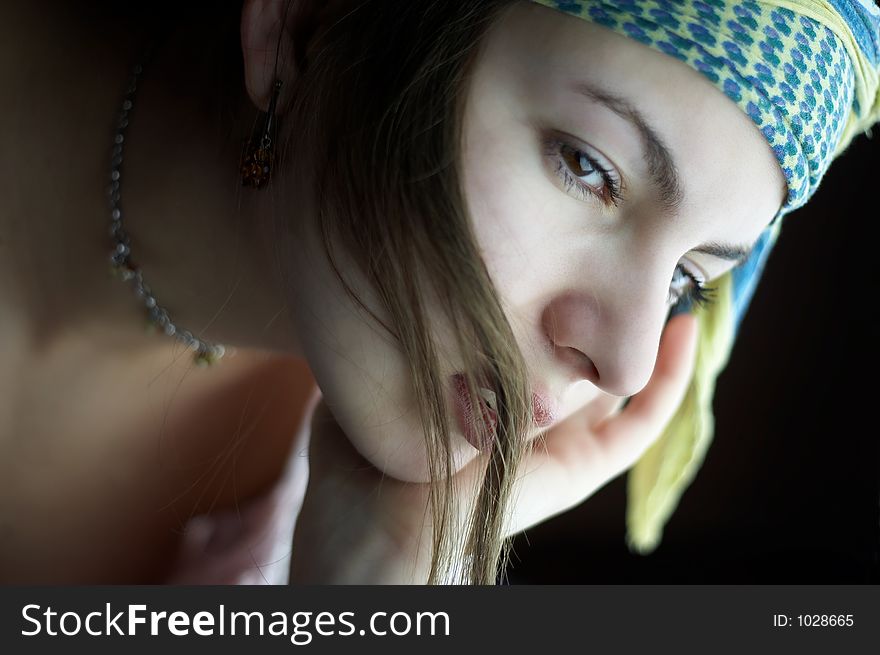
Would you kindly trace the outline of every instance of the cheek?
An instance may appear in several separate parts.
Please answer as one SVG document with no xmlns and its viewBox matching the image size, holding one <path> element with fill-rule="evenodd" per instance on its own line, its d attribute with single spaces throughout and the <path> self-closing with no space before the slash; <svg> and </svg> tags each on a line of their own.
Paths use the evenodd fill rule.
<svg viewBox="0 0 880 655">
<path fill-rule="evenodd" d="M 372 340 L 373 328 L 358 320 L 338 328 L 352 339 L 332 349 L 326 347 L 306 348 L 306 355 L 329 408 L 351 443 L 364 459 L 381 472 L 401 481 L 421 483 L 430 481 L 424 430 L 405 357 L 392 345 L 374 343 L 365 351 L 351 345 Z M 443 409 L 448 417 L 454 470 L 458 471 L 479 454 L 467 443 L 455 424 L 451 396 L 445 392 Z M 441 380 L 449 376 L 443 370 Z"/>
<path fill-rule="evenodd" d="M 327 263 L 313 261 L 309 272 L 296 280 L 295 320 L 302 351 L 321 390 L 327 406 L 354 447 L 370 464 L 391 477 L 412 482 L 430 481 L 424 434 L 408 365 L 401 349 L 387 332 L 374 324 L 340 286 Z M 352 263 L 342 256 L 339 260 L 340 270 L 364 303 L 386 324 L 391 325 L 391 320 Z M 478 454 L 452 424 L 453 461 L 457 471 Z M 426 299 L 432 319 L 427 321 L 443 344 L 451 343 L 443 320 L 436 320 L 431 298 Z M 452 398 L 446 398 L 444 409 L 452 421 Z M 441 364 L 453 361 L 447 352 L 440 349 Z M 453 372 L 444 370 L 441 374 L 443 379 Z"/>
<path fill-rule="evenodd" d="M 551 221 L 552 213 L 548 211 L 548 181 L 542 168 L 537 145 L 529 142 L 525 128 L 519 124 L 509 130 L 485 131 L 472 138 L 469 148 L 463 153 L 462 182 L 474 236 L 489 273 L 502 297 L 507 301 L 516 303 L 537 290 L 532 287 L 536 280 L 547 278 L 537 273 L 547 269 L 548 260 L 559 255 L 559 246 L 553 236 L 560 228 Z"/>
<path fill-rule="evenodd" d="M 334 408 L 334 415 L 351 443 L 364 459 L 384 474 L 396 479 L 408 482 L 424 483 L 430 481 L 429 466 L 423 429 L 415 403 L 411 401 L 407 388 L 393 384 L 380 390 L 354 389 L 338 380 L 321 386 L 328 405 Z M 453 459 L 456 471 L 464 467 L 478 453 L 468 445 L 453 446 Z M 452 438 L 455 445 L 458 440 L 453 432 Z"/>
</svg>

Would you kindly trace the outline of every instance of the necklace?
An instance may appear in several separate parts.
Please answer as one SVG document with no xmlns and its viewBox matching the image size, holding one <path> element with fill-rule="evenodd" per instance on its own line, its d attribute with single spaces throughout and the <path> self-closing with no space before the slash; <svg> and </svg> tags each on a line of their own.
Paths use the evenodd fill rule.
<svg viewBox="0 0 880 655">
<path fill-rule="evenodd" d="M 116 125 L 111 158 L 110 183 L 107 189 L 110 208 L 110 226 L 109 233 L 113 244 L 110 258 L 112 274 L 126 282 L 130 282 L 136 295 L 147 311 L 147 329 L 154 332 L 159 330 L 183 343 L 186 347 L 194 352 L 194 360 L 197 365 L 204 366 L 216 363 L 226 353 L 223 344 L 212 344 L 195 336 L 190 330 L 183 329 L 171 320 L 168 310 L 159 304 L 150 287 L 146 284 L 141 270 L 131 257 L 131 240 L 123 224 L 123 213 L 120 203 L 121 171 L 125 133 L 134 101 L 140 75 L 153 56 L 157 43 L 153 41 L 149 44 L 141 61 L 133 67 Z"/>
</svg>

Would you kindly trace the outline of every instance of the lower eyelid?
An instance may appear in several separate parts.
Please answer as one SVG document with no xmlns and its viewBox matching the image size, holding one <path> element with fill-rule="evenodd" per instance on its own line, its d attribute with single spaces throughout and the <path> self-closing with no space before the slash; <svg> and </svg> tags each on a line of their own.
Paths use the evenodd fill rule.
<svg viewBox="0 0 880 655">
<path fill-rule="evenodd" d="M 566 162 L 558 158 L 555 160 L 556 174 L 565 185 L 573 188 L 580 195 L 585 198 L 593 196 L 598 198 L 598 194 L 590 189 L 590 187 L 577 179 L 568 168 Z"/>
<path fill-rule="evenodd" d="M 552 173 L 554 177 L 562 186 L 567 195 L 577 194 L 578 199 L 586 201 L 594 200 L 599 202 L 600 208 L 607 210 L 607 204 L 600 191 L 593 189 L 578 179 L 570 170 L 562 157 L 561 150 L 566 147 L 578 150 L 566 142 L 554 137 L 543 140 L 543 151 L 546 159 L 553 167 Z M 601 175 L 600 169 L 596 166 L 597 172 Z"/>
<path fill-rule="evenodd" d="M 576 179 L 568 169 L 567 165 L 561 156 L 559 149 L 566 144 L 548 139 L 544 144 L 543 150 L 544 160 L 551 168 L 550 173 L 553 177 L 555 183 L 559 184 L 565 192 L 569 195 L 574 192 L 582 199 L 598 198 L 598 195 L 592 192 L 581 182 Z"/>
</svg>

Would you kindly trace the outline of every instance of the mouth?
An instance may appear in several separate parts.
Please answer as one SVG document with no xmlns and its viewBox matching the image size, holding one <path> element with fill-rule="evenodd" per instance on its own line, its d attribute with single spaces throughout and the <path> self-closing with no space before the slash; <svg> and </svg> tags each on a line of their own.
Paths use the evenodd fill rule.
<svg viewBox="0 0 880 655">
<path fill-rule="evenodd" d="M 468 391 L 465 379 L 462 374 L 452 375 L 456 401 L 456 413 L 461 431 L 467 441 L 479 451 L 484 452 L 488 451 L 494 442 L 497 426 L 497 400 L 494 391 L 486 387 L 478 387 L 478 398 L 474 399 Z M 474 408 L 475 404 L 479 412 Z"/>
<path fill-rule="evenodd" d="M 536 392 L 532 394 L 534 423 L 537 427 L 544 428 L 553 424 L 557 419 L 559 411 L 558 405 L 552 395 Z"/>
<path fill-rule="evenodd" d="M 466 440 L 480 452 L 487 452 L 494 442 L 497 429 L 497 394 L 487 386 L 478 386 L 476 400 L 468 392 L 464 374 L 454 374 L 452 378 L 456 411 L 459 427 Z M 532 393 L 532 411 L 535 427 L 546 428 L 555 422 L 558 414 L 558 406 L 553 397 L 545 392 L 537 391 Z"/>
</svg>

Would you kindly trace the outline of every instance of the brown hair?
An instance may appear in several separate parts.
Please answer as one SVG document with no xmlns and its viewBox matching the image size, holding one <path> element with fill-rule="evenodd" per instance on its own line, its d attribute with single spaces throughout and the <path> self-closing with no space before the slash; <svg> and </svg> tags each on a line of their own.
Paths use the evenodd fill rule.
<svg viewBox="0 0 880 655">
<path fill-rule="evenodd" d="M 524 361 L 477 247 L 460 182 L 460 140 L 468 77 L 486 30 L 511 0 L 400 2 L 357 0 L 349 3 L 311 49 L 307 62 L 300 61 L 287 122 L 296 128 L 295 147 L 313 166 L 319 228 L 327 256 L 346 292 L 368 312 L 336 267 L 333 245 L 335 239 L 350 254 L 375 290 L 394 325 L 382 325 L 399 343 L 409 364 L 425 436 L 431 479 L 430 503 L 433 537 L 429 584 L 450 583 L 493 584 L 509 556 L 509 539 L 505 539 L 505 517 L 518 465 L 527 446 L 522 436 L 532 420 L 530 394 Z M 444 384 L 423 301 L 428 289 L 444 304 L 463 360 L 470 392 L 475 395 L 481 371 L 497 393 L 497 440 L 486 457 L 485 473 L 472 511 L 462 515 L 453 488 L 453 468 L 444 399 Z M 291 238 L 290 225 L 280 225 L 278 239 Z"/>
</svg>

